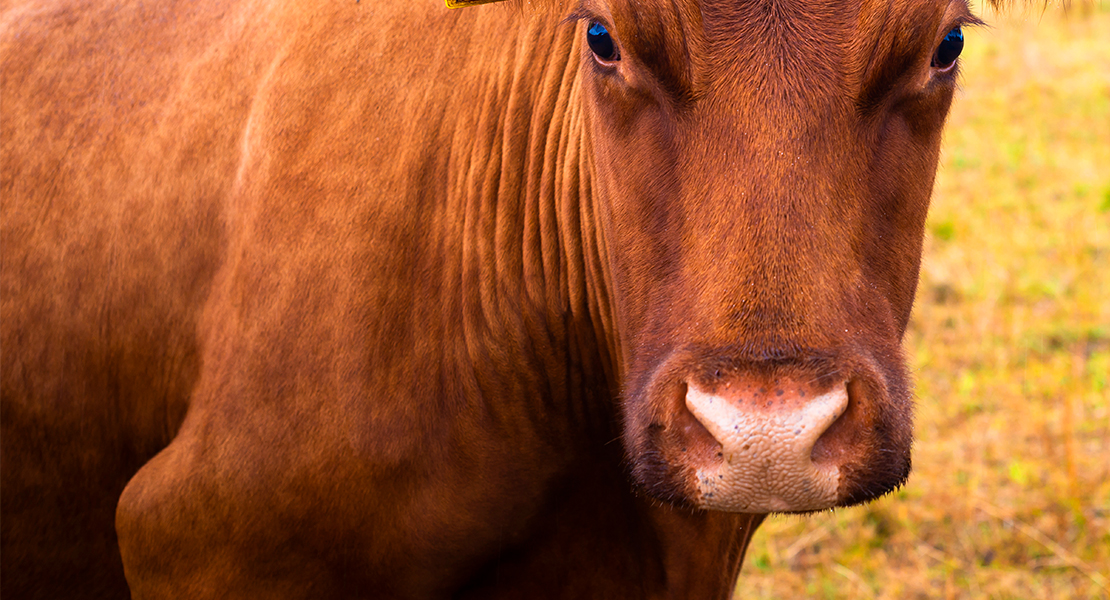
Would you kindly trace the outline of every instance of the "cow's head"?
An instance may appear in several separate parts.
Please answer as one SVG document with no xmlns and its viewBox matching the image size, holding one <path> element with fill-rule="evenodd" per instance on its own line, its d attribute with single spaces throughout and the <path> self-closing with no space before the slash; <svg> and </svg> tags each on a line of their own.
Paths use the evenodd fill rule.
<svg viewBox="0 0 1110 600">
<path fill-rule="evenodd" d="M 608 264 L 623 395 L 624 440 L 637 482 L 658 498 L 705 508 L 745 512 L 808 511 L 856 503 L 889 492 L 904 481 L 910 470 L 912 399 L 900 342 L 908 321 L 917 280 L 925 220 L 945 117 L 955 88 L 962 27 L 976 22 L 963 0 L 581 0 L 566 8 L 580 35 L 579 78 L 590 152 L 592 182 Z"/>
<path fill-rule="evenodd" d="M 956 82 L 956 57 L 962 44 L 961 28 L 975 21 L 963 0 L 676 0 L 584 0 L 573 11 L 583 40 L 580 61 L 588 128 L 592 136 L 595 193 L 599 195 L 621 347 L 626 443 L 637 481 L 658 497 L 706 508 L 751 512 L 815 510 L 868 500 L 901 485 L 910 470 L 912 402 L 900 341 L 910 314 L 942 128 Z"/>
</svg>

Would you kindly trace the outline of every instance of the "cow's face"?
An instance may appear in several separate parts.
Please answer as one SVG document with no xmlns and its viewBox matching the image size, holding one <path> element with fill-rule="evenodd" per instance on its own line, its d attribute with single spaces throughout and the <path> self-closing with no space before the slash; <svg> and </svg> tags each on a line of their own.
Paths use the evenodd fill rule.
<svg viewBox="0 0 1110 600">
<path fill-rule="evenodd" d="M 596 197 L 610 269 L 624 406 L 624 440 L 637 482 L 660 499 L 707 508 L 748 512 L 815 510 L 868 500 L 901 485 L 910 469 L 912 399 L 899 343 L 911 310 L 942 127 L 955 85 L 961 28 L 975 21 L 963 0 L 836 1 L 768 0 L 583 0 L 573 12 L 581 39 L 580 70 Z"/>
</svg>

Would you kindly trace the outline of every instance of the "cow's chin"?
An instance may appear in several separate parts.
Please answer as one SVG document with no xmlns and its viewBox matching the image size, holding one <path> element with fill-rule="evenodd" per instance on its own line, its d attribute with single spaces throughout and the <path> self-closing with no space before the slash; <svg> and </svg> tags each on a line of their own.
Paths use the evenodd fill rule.
<svg viewBox="0 0 1110 600">
<path fill-rule="evenodd" d="M 636 483 L 654 497 L 675 504 L 705 509 L 748 513 L 807 512 L 860 503 L 892 491 L 903 483 L 909 474 L 912 429 L 910 401 L 906 392 L 891 395 L 890 386 L 877 384 L 878 376 L 856 375 L 849 379 L 821 377 L 794 370 L 757 374 L 714 369 L 710 377 L 691 369 L 669 369 L 654 377 L 626 411 L 626 437 Z"/>
</svg>

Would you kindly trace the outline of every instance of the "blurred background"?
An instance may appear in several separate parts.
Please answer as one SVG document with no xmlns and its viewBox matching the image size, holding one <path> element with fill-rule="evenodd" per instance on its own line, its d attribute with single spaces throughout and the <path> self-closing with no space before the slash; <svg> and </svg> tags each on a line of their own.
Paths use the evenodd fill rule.
<svg viewBox="0 0 1110 600">
<path fill-rule="evenodd" d="M 915 310 L 905 343 L 918 387 L 914 473 L 905 488 L 870 505 L 807 517 L 775 516 L 763 524 L 749 550 L 736 594 L 740 598 L 933 598 L 1064 599 L 1110 598 L 1110 2 L 1030 3 L 1023 8 L 1019 3 L 1001 13 L 980 5 L 975 9 L 990 26 L 965 30 L 961 84 L 949 120 L 936 183 Z"/>
</svg>

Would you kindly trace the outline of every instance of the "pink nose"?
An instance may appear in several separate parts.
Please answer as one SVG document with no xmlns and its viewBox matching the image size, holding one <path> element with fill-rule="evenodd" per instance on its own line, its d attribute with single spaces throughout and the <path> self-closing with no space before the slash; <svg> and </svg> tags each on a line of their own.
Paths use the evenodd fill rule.
<svg viewBox="0 0 1110 600">
<path fill-rule="evenodd" d="M 846 383 L 838 383 L 830 389 L 818 392 L 807 385 L 782 380 L 774 385 L 733 383 L 721 386 L 711 394 L 688 382 L 685 405 L 720 445 L 719 460 L 696 469 L 697 503 L 703 508 L 738 512 L 807 511 L 833 507 L 837 501 L 840 476 L 838 464 L 827 461 L 814 461 L 814 448 L 820 438 L 848 407 L 849 399 Z"/>
</svg>

